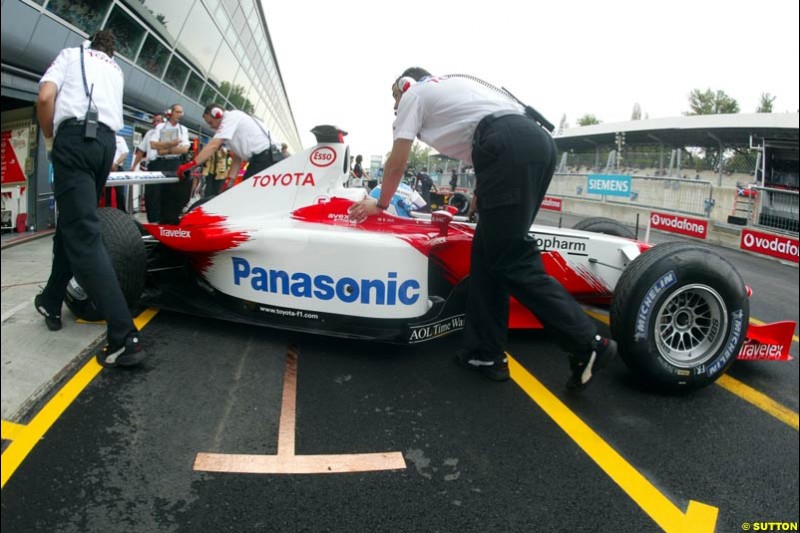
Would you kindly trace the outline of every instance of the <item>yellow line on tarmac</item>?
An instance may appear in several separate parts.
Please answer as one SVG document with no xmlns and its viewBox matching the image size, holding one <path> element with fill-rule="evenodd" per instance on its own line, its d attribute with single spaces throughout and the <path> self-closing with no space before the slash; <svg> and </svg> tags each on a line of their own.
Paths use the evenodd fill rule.
<svg viewBox="0 0 800 533">
<path fill-rule="evenodd" d="M 2 476 L 2 482 L 0 488 L 4 488 L 7 482 L 35 446 L 61 415 L 102 369 L 95 359 L 91 358 L 55 395 L 35 416 L 27 426 L 17 425 L 13 440 L 2 454 L 1 464 Z M 140 330 L 159 312 L 152 308 L 144 311 L 134 321 L 136 327 Z M 3 438 L 5 438 L 6 430 L 5 424 L 12 424 L 3 421 Z"/>
<path fill-rule="evenodd" d="M 759 391 L 731 377 L 726 374 L 720 377 L 715 383 L 728 391 L 790 426 L 798 431 L 798 413 L 773 400 Z M 589 309 L 584 310 L 590 316 L 608 325 L 609 323 L 609 316 Z M 750 321 L 758 325 L 763 325 L 764 322 L 751 317 Z M 797 335 L 793 338 L 797 341 Z"/>
<path fill-rule="evenodd" d="M 715 530 L 718 508 L 690 500 L 685 514 L 563 403 L 515 360 L 509 355 L 509 366 L 512 378 L 534 402 L 538 404 L 545 412 L 640 508 L 652 518 L 659 527 L 668 533 L 678 532 L 711 533 Z"/>
<path fill-rule="evenodd" d="M 798 413 L 776 402 L 764 394 L 756 390 L 726 374 L 720 377 L 716 382 L 716 384 L 748 402 L 798 431 L 800 425 L 799 421 L 800 417 Z"/>
</svg>

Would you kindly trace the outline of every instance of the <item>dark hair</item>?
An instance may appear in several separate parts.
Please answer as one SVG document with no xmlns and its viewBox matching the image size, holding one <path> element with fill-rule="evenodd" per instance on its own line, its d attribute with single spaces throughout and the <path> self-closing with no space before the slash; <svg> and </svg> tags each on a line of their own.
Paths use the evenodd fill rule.
<svg viewBox="0 0 800 533">
<path fill-rule="evenodd" d="M 410 77 L 417 81 L 418 81 L 424 77 L 431 76 L 431 74 L 426 70 L 419 67 L 409 67 L 397 78 L 398 80 L 403 77 Z"/>
<path fill-rule="evenodd" d="M 91 48 L 106 53 L 109 57 L 113 57 L 115 50 L 115 38 L 114 34 L 111 30 L 105 29 L 107 30 L 101 30 L 92 35 L 91 40 Z"/>
<path fill-rule="evenodd" d="M 362 155 L 357 155 L 355 159 L 355 161 L 360 163 L 363 159 Z"/>
</svg>

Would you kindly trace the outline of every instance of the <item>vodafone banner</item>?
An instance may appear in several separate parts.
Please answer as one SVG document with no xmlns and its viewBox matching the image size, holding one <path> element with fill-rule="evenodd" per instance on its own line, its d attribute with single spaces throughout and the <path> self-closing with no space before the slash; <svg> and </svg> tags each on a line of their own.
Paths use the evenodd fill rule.
<svg viewBox="0 0 800 533">
<path fill-rule="evenodd" d="M 702 219 L 692 218 L 680 215 L 655 212 L 651 212 L 650 219 L 650 228 L 656 229 L 702 239 L 706 239 L 708 231 L 708 220 Z"/>
<path fill-rule="evenodd" d="M 560 198 L 545 196 L 543 202 L 542 200 L 541 208 L 546 210 L 557 211 L 559 212 L 562 211 L 562 199 Z"/>
<path fill-rule="evenodd" d="M 800 247 L 798 239 L 780 235 L 766 233 L 743 228 L 741 233 L 740 248 L 745 250 L 770 256 L 798 263 Z"/>
</svg>

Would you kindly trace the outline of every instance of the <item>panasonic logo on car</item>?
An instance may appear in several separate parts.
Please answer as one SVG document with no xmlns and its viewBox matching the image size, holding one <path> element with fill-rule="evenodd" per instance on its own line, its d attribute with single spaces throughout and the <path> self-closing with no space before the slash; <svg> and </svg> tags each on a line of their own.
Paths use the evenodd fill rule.
<svg viewBox="0 0 800 533">
<path fill-rule="evenodd" d="M 336 278 L 325 274 L 313 275 L 303 272 L 290 272 L 251 265 L 246 259 L 232 256 L 234 284 L 239 286 L 248 282 L 253 290 L 258 291 L 326 301 L 335 299 L 341 302 L 394 306 L 398 305 L 411 306 L 419 300 L 421 285 L 416 279 L 399 280 L 396 272 L 387 272 L 386 279 L 357 279 L 349 277 Z"/>
</svg>

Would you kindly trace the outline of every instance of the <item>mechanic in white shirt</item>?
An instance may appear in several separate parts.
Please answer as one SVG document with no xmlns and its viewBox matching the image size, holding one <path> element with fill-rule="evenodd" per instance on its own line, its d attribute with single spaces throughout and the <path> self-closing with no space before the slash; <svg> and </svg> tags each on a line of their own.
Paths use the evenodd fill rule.
<svg viewBox="0 0 800 533">
<path fill-rule="evenodd" d="M 243 178 L 245 180 L 269 167 L 282 159 L 280 152 L 280 144 L 263 124 L 257 119 L 246 113 L 236 110 L 225 111 L 214 103 L 206 107 L 202 117 L 209 127 L 216 130 L 216 134 L 196 156 L 193 160 L 181 166 L 178 171 L 178 175 L 182 179 L 186 172 L 197 166 L 202 164 L 214 154 L 225 141 L 233 154 L 227 180 L 235 179 L 243 162 L 248 161 L 248 166 Z"/>
<path fill-rule="evenodd" d="M 72 275 L 106 316 L 108 345 L 96 355 L 98 362 L 105 367 L 138 365 L 146 356 L 102 237 L 97 212 L 98 199 L 103 192 L 113 161 L 116 143 L 115 132 L 123 127 L 122 113 L 123 73 L 113 58 L 115 45 L 114 34 L 106 29 L 93 35 L 89 48 L 85 46 L 63 49 L 42 77 L 37 102 L 37 117 L 47 145 L 52 147 L 52 160 L 54 171 L 54 192 L 58 210 L 57 224 L 54 238 L 52 270 L 46 286 L 34 301 L 36 310 L 44 316 L 47 327 L 51 330 L 61 329 L 61 307 Z"/>
<path fill-rule="evenodd" d="M 105 206 L 115 206 L 122 211 L 126 211 L 126 206 L 127 186 L 120 185 L 115 187 L 106 187 L 105 192 Z M 117 134 L 115 137 L 116 147 L 111 171 L 116 172 L 122 170 L 122 165 L 130 151 L 128 147 L 127 143 L 123 137 Z"/>
<path fill-rule="evenodd" d="M 132 171 L 138 171 L 140 163 L 143 161 L 144 166 L 146 169 L 148 163 L 157 157 L 157 150 L 151 146 L 151 142 L 154 138 L 157 126 L 163 122 L 163 114 L 157 113 L 152 116 L 151 123 L 153 128 L 147 131 L 140 142 L 135 151 L 135 157 L 130 169 Z"/>
<path fill-rule="evenodd" d="M 556 154 L 555 143 L 543 126 L 550 124 L 529 106 L 524 106 L 504 91 L 470 76 L 458 75 L 434 77 L 422 68 L 409 68 L 395 82 L 392 88 L 395 101 L 394 141 L 390 157 L 386 163 L 379 201 L 367 197 L 350 208 L 350 219 L 361 221 L 386 209 L 401 180 L 414 139 L 418 137 L 441 153 L 474 165 L 477 179 L 475 193 L 480 216 L 473 238 L 462 354 L 457 355 L 456 362 L 493 380 L 504 381 L 509 379 L 506 350 L 510 294 L 527 307 L 570 355 L 572 374 L 566 385 L 569 390 L 582 390 L 616 352 L 615 343 L 598 335 L 595 326 L 564 287 L 545 272 L 540 253 L 529 231 L 554 172 Z"/>
<path fill-rule="evenodd" d="M 188 129 L 179 123 L 184 111 L 180 104 L 173 104 L 167 112 L 168 120 L 156 127 L 156 131 L 150 141 L 150 146 L 157 151 L 157 157 L 148 163 L 148 170 L 165 172 L 169 175 L 178 169 L 181 164 L 183 156 L 188 152 L 190 145 Z M 182 209 L 188 202 L 192 186 L 192 180 L 173 183 L 147 185 L 145 194 L 147 210 L 148 222 L 174 225 L 178 224 Z"/>
</svg>

